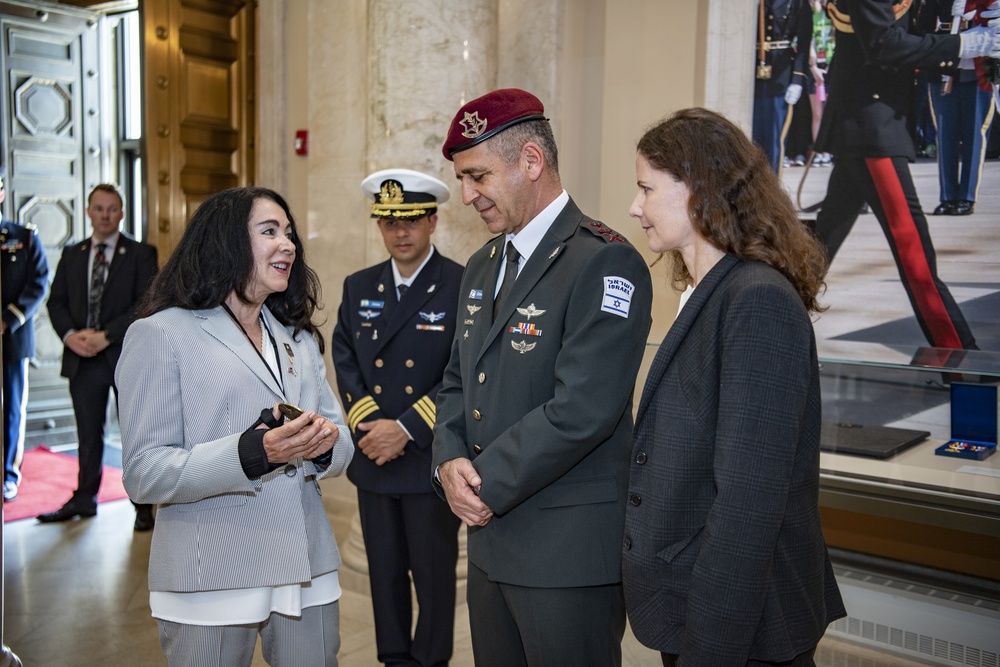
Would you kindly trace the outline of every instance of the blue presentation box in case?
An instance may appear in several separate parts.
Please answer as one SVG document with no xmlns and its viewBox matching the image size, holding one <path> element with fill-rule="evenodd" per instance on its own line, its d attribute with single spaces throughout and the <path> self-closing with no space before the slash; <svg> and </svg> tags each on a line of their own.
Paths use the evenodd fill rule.
<svg viewBox="0 0 1000 667">
<path fill-rule="evenodd" d="M 997 447 L 998 435 L 998 386 L 991 385 L 951 382 L 951 440 L 935 450 L 936 455 L 957 457 L 978 460 L 982 460 L 993 454 Z"/>
</svg>

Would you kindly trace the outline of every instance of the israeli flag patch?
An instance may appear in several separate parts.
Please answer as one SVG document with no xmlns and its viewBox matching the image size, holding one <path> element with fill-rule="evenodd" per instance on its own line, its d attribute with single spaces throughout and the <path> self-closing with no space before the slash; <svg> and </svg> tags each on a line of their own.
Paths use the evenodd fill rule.
<svg viewBox="0 0 1000 667">
<path fill-rule="evenodd" d="M 604 276 L 604 293 L 601 310 L 624 318 L 628 318 L 631 299 L 634 291 L 634 285 L 629 281 L 624 278 L 616 276 Z"/>
</svg>

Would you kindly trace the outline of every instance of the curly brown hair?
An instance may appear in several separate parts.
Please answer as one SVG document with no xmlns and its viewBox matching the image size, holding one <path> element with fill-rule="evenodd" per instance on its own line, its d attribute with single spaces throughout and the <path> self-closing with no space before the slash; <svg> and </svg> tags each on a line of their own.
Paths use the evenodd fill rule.
<svg viewBox="0 0 1000 667">
<path fill-rule="evenodd" d="M 637 144 L 637 151 L 656 169 L 667 172 L 684 182 L 690 192 L 688 210 L 694 229 L 716 247 L 745 261 L 762 261 L 780 272 L 791 282 L 809 312 L 821 312 L 826 309 L 818 303 L 828 263 L 826 251 L 808 228 L 798 219 L 794 205 L 771 168 L 763 151 L 753 143 L 742 130 L 720 114 L 703 108 L 689 108 L 677 112 L 647 130 Z M 678 286 L 690 285 L 693 279 L 677 251 L 671 251 L 675 281 Z"/>
</svg>

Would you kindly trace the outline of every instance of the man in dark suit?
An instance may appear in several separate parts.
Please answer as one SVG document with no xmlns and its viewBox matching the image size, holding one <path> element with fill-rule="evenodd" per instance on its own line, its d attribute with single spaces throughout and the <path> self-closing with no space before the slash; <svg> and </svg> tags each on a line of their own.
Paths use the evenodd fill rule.
<svg viewBox="0 0 1000 667">
<path fill-rule="evenodd" d="M 806 0 L 758 0 L 758 36 L 755 54 L 755 85 L 752 135 L 755 142 L 763 148 L 773 169 L 778 172 L 781 165 L 789 111 L 799 100 L 807 80 L 806 76 L 813 25 L 811 8 Z"/>
<path fill-rule="evenodd" d="M 865 201 L 869 203 L 889 242 L 902 281 L 922 331 L 932 347 L 976 350 L 973 334 L 950 291 L 937 274 L 936 254 L 907 163 L 915 161 L 915 149 L 907 126 L 914 93 L 914 67 L 936 72 L 956 66 L 960 59 L 1000 52 L 1000 26 L 981 26 L 957 35 L 918 35 L 909 33 L 918 5 L 910 0 L 831 0 L 827 8 L 836 28 L 836 50 L 827 78 L 828 96 L 815 151 L 832 153 L 836 159 L 822 208 L 816 220 L 816 235 L 826 245 L 831 263 L 856 220 Z M 994 24 L 999 12 L 991 12 Z"/>
<path fill-rule="evenodd" d="M 94 516 L 97 510 L 96 501 L 101 481 L 105 423 L 110 390 L 116 391 L 114 374 L 125 334 L 140 300 L 157 272 L 157 252 L 153 246 L 137 242 L 118 231 L 123 216 L 123 197 L 115 186 L 101 183 L 89 194 L 86 212 L 93 226 L 91 238 L 65 247 L 58 265 L 47 306 L 53 328 L 65 344 L 61 374 L 68 379 L 77 425 L 79 456 L 78 486 L 71 498 L 58 510 L 38 516 L 40 522 L 56 522 Z M 136 505 L 137 513 L 134 527 L 138 532 L 153 528 L 152 508 L 148 505 Z"/>
<path fill-rule="evenodd" d="M 362 182 L 362 191 L 375 197 L 372 211 L 391 259 L 348 276 L 331 345 L 338 388 L 358 450 L 346 474 L 357 487 L 361 525 L 367 554 L 379 661 L 391 666 L 424 667 L 447 665 L 452 653 L 455 604 L 458 520 L 433 489 L 430 476 L 432 430 L 436 416 L 435 401 L 454 336 L 462 267 L 439 253 L 430 242 L 438 221 L 437 206 L 447 200 L 450 192 L 441 180 L 409 169 L 387 169 L 372 174 Z M 414 632 L 412 626 L 411 575 L 420 611 Z"/>
<path fill-rule="evenodd" d="M 49 268 L 44 250 L 34 227 L 26 227 L 7 220 L 0 220 L 0 261 L 2 292 L 3 401 L 4 453 L 3 502 L 16 500 L 21 476 L 20 468 L 23 454 L 28 371 L 28 361 L 35 353 L 35 344 L 33 323 L 35 314 L 43 302 L 48 288 Z M 0 166 L 0 204 L 5 200 L 5 170 Z"/>
<path fill-rule="evenodd" d="M 450 506 L 469 527 L 468 604 L 475 661 L 479 667 L 529 665 L 620 665 L 625 616 L 621 579 L 621 547 L 632 422 L 631 397 L 650 325 L 651 279 L 640 254 L 617 232 L 583 214 L 561 186 L 556 145 L 541 102 L 525 90 L 496 90 L 463 106 L 454 118 L 443 148 L 461 183 L 463 202 L 474 207 L 495 237 L 470 258 L 460 291 L 461 321 L 438 399 L 433 454 L 434 471 Z"/>
</svg>

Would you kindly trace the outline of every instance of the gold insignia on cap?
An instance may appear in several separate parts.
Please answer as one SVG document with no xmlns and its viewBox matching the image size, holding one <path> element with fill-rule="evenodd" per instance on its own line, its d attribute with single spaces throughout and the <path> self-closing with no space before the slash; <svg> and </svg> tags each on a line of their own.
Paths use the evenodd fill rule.
<svg viewBox="0 0 1000 667">
<path fill-rule="evenodd" d="M 404 203 L 404 193 L 401 184 L 392 180 L 388 180 L 382 184 L 379 196 L 380 203 L 384 205 L 398 205 Z"/>
<path fill-rule="evenodd" d="M 462 136 L 469 139 L 474 139 L 480 136 L 486 129 L 488 122 L 486 119 L 480 119 L 478 115 L 478 110 L 472 113 L 465 112 L 464 118 L 459 122 L 466 130 L 462 132 Z"/>
</svg>

